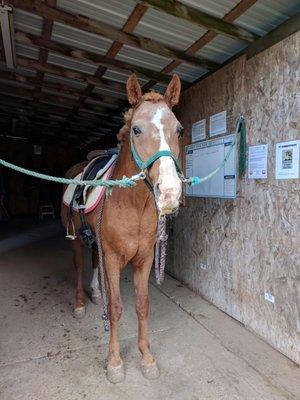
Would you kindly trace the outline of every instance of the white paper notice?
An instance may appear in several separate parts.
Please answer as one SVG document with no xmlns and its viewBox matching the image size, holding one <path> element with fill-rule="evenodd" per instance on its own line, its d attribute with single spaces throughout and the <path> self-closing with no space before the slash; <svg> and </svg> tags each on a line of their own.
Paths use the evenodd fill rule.
<svg viewBox="0 0 300 400">
<path fill-rule="evenodd" d="M 213 136 L 215 136 L 221 134 L 226 133 L 227 129 L 226 118 L 226 111 L 224 111 L 217 114 L 210 116 L 210 129 L 209 129 L 211 138 Z"/>
<path fill-rule="evenodd" d="M 267 165 L 268 149 L 268 145 L 266 144 L 261 144 L 263 145 L 249 146 L 248 161 L 248 178 L 251 179 L 266 179 L 267 177 Z"/>
<path fill-rule="evenodd" d="M 192 125 L 192 142 L 194 142 L 206 139 L 206 121 L 207 120 L 203 119 L 197 122 Z"/>
<path fill-rule="evenodd" d="M 295 179 L 299 178 L 299 160 L 300 144 L 300 140 L 295 140 L 293 141 L 277 143 L 276 146 L 276 179 Z"/>
</svg>

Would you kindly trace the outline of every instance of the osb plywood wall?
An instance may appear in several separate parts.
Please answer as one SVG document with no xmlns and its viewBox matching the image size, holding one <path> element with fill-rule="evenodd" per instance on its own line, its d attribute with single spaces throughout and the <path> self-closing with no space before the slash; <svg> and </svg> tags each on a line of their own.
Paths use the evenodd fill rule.
<svg viewBox="0 0 300 400">
<path fill-rule="evenodd" d="M 242 57 L 217 72 L 184 93 L 177 113 L 178 118 L 185 127 L 186 143 L 190 143 L 191 126 L 193 122 L 224 110 L 228 112 L 228 133 L 234 129 L 234 121 L 242 113 L 247 119 L 248 145 L 269 143 L 268 180 L 250 180 L 245 177 L 239 180 L 237 200 L 187 198 L 186 203 L 173 223 L 173 230 L 168 269 L 170 273 L 186 283 L 222 310 L 243 323 L 291 359 L 300 364 L 299 338 L 300 334 L 299 306 L 300 276 L 300 215 L 299 180 L 275 180 L 275 143 L 300 138 L 299 86 L 300 32 L 249 60 Z M 271 293 L 275 298 L 274 304 L 265 300 L 264 293 Z"/>
</svg>

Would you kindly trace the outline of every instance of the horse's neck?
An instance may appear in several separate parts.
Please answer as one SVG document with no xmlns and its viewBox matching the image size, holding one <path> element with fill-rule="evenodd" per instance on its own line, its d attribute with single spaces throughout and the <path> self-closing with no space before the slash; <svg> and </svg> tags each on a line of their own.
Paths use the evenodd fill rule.
<svg viewBox="0 0 300 400">
<path fill-rule="evenodd" d="M 125 176 L 130 178 L 130 177 L 139 173 L 140 172 L 137 167 L 132 157 L 131 152 L 129 139 L 123 143 L 116 165 L 113 177 L 113 179 L 121 179 Z M 139 209 L 143 207 L 149 196 L 152 196 L 144 182 L 139 181 L 137 185 L 130 190 L 122 190 L 121 188 L 120 194 L 124 200 L 124 204 L 128 204 L 130 202 Z"/>
<path fill-rule="evenodd" d="M 129 141 L 127 139 L 127 141 L 123 143 L 120 152 L 116 165 L 114 173 L 114 177 L 117 179 L 121 179 L 124 175 L 129 177 L 136 174 L 137 172 L 137 167 L 134 162 L 131 156 L 130 145 Z"/>
</svg>

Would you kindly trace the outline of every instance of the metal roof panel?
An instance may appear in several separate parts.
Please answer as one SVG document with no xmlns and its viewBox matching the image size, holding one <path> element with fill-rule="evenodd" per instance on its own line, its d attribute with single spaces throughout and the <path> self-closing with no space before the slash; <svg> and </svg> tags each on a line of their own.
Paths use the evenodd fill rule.
<svg viewBox="0 0 300 400">
<path fill-rule="evenodd" d="M 98 54 L 103 55 L 107 52 L 111 45 L 112 45 L 113 41 L 104 37 L 91 33 L 83 31 L 61 23 L 55 22 L 53 25 L 52 40 L 87 51 Z"/>
<path fill-rule="evenodd" d="M 149 9 L 144 15 L 134 31 L 134 33 L 154 40 L 177 49 L 184 50 L 192 44 L 207 31 L 207 30 L 189 22 L 157 10 L 149 8 Z"/>
<path fill-rule="evenodd" d="M 42 32 L 43 18 L 35 14 L 30 13 L 19 9 L 14 7 L 13 11 L 13 15 L 14 25 L 16 30 L 20 30 L 25 32 L 37 35 L 41 35 Z"/>
<path fill-rule="evenodd" d="M 107 24 L 117 28 L 122 28 L 135 6 L 137 1 L 129 0 L 75 0 L 57 0 L 57 7 L 70 13 L 75 14 L 83 15 L 90 18 Z"/>
</svg>

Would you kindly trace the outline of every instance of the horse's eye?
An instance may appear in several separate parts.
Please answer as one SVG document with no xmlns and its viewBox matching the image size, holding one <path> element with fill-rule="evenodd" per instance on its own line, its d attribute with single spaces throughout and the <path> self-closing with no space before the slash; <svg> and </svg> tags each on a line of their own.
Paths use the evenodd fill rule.
<svg viewBox="0 0 300 400">
<path fill-rule="evenodd" d="M 185 129 L 181 126 L 183 125 L 178 125 L 176 131 L 177 135 L 180 137 L 181 137 L 183 133 L 183 129 Z"/>
<path fill-rule="evenodd" d="M 142 132 L 142 130 L 137 126 L 133 126 L 132 130 L 134 134 L 135 135 L 137 136 L 141 134 Z"/>
</svg>

